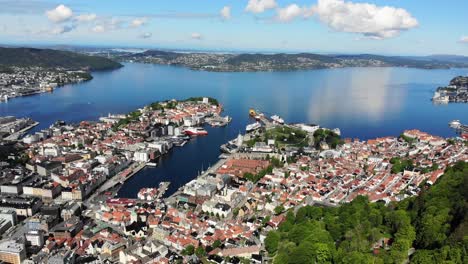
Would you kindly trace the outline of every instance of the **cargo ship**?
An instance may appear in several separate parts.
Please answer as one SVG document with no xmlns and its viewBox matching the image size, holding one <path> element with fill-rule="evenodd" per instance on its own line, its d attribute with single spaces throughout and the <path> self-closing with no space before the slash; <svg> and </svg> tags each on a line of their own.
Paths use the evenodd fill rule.
<svg viewBox="0 0 468 264">
<path fill-rule="evenodd" d="M 264 114 L 259 112 L 260 111 L 253 110 L 255 109 L 250 109 L 249 112 L 249 116 L 257 120 L 257 121 L 261 120 L 262 117 L 264 117 Z"/>
<path fill-rule="evenodd" d="M 205 129 L 198 127 L 189 127 L 184 130 L 184 132 L 185 134 L 191 136 L 198 136 L 207 135 L 208 133 Z"/>
</svg>

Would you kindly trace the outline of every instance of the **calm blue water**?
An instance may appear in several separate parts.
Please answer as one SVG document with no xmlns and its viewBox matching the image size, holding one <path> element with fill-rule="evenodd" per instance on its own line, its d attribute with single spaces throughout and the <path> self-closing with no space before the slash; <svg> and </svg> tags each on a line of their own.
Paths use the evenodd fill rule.
<svg viewBox="0 0 468 264">
<path fill-rule="evenodd" d="M 126 183 L 118 194 L 128 197 L 135 197 L 138 190 L 143 187 L 157 186 L 159 182 L 169 180 L 172 184 L 168 192 L 173 193 L 176 189 L 196 176 L 197 172 L 216 162 L 219 152 L 219 145 L 236 136 L 239 131 L 243 132 L 248 121 L 248 108 L 253 107 L 269 114 L 279 114 L 288 122 L 306 122 L 332 128 L 339 127 L 344 137 L 356 137 L 364 139 L 390 135 L 399 135 L 404 129 L 415 128 L 441 136 L 455 135 L 447 124 L 450 120 L 459 119 L 468 124 L 468 104 L 433 105 L 430 99 L 436 87 L 447 84 L 454 76 L 468 75 L 468 69 L 428 70 L 397 68 L 353 68 L 287 72 L 241 73 L 219 73 L 192 71 L 186 68 L 143 64 L 127 64 L 122 68 L 115 71 L 94 73 L 92 81 L 76 85 L 65 86 L 52 93 L 14 99 L 6 103 L 0 103 L 0 115 L 28 116 L 42 123 L 35 130 L 47 127 L 58 119 L 73 122 L 84 120 L 94 120 L 108 113 L 125 113 L 154 101 L 174 98 L 179 99 L 194 96 L 213 96 L 225 105 L 225 113 L 233 117 L 233 122 L 226 128 L 208 128 L 209 135 L 195 140 L 164 157 L 157 168 L 145 169 Z"/>
</svg>

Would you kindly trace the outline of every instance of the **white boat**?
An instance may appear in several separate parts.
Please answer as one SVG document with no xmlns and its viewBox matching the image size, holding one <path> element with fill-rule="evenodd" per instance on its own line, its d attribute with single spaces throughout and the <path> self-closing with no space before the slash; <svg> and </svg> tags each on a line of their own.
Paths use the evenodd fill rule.
<svg viewBox="0 0 468 264">
<path fill-rule="evenodd" d="M 449 122 L 449 126 L 453 128 L 458 129 L 461 125 L 461 124 L 460 120 L 451 120 L 453 121 Z"/>
<path fill-rule="evenodd" d="M 146 163 L 146 166 L 152 167 L 156 167 L 157 165 L 157 163 L 153 162 L 150 162 Z"/>
<path fill-rule="evenodd" d="M 253 131 L 260 128 L 261 126 L 262 125 L 258 122 L 252 124 L 250 124 L 246 126 L 246 131 L 249 132 Z"/>
<path fill-rule="evenodd" d="M 271 120 L 272 118 L 273 122 L 279 123 L 277 124 L 284 124 L 284 120 L 280 117 L 277 115 L 273 115 L 272 117 L 271 115 Z"/>
</svg>

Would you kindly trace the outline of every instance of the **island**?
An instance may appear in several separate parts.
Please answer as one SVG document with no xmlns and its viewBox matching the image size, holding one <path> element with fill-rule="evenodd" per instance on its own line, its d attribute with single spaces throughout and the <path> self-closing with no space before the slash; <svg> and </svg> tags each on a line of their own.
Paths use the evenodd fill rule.
<svg viewBox="0 0 468 264">
<path fill-rule="evenodd" d="M 119 68 L 121 64 L 105 58 L 96 56 L 90 56 L 82 54 L 65 51 L 46 49 L 24 48 L 0 48 L 0 101 L 7 101 L 11 98 L 52 91 L 57 87 L 67 84 L 76 83 L 91 80 L 92 78 L 91 71 L 108 70 Z"/>
<path fill-rule="evenodd" d="M 433 102 L 438 103 L 468 103 L 468 77 L 459 76 L 454 78 L 450 81 L 449 85 L 444 87 L 438 87 L 434 94 L 433 99 L 432 97 Z"/>
<path fill-rule="evenodd" d="M 340 130 L 324 128 L 314 124 L 289 124 L 277 115 L 270 117 L 256 111 L 251 111 L 252 126 L 232 140 L 217 162 L 169 195 L 164 195 L 170 182 L 160 182 L 157 188 L 142 188 L 136 197 L 115 197 L 120 187 L 145 166 L 157 167 L 158 157 L 194 138 L 207 135 L 204 125 L 218 126 L 218 120 L 227 122 L 229 118 L 222 117 L 222 104 L 212 97 L 194 97 L 186 100 L 168 100 L 155 102 L 125 114 L 111 114 L 96 121 L 83 121 L 77 124 L 67 124 L 62 121 L 17 141 L 15 145 L 21 145 L 0 166 L 0 260 L 17 263 L 62 263 L 68 261 L 76 263 L 302 263 L 462 263 L 466 258 L 466 184 L 468 180 L 468 141 L 462 138 L 443 138 L 417 130 L 404 130 L 401 135 L 365 140 L 342 138 Z"/>
<path fill-rule="evenodd" d="M 184 66 L 196 70 L 200 70 L 220 72 L 240 72 L 263 71 L 286 71 L 316 69 L 331 68 L 356 67 L 407 67 L 427 69 L 436 69 L 458 67 L 468 67 L 468 59 L 460 60 L 455 60 L 445 57 L 417 57 L 385 56 L 368 54 L 352 55 L 325 55 L 309 53 L 299 53 L 295 54 L 285 53 L 272 54 L 244 53 L 239 54 L 229 53 L 178 52 L 157 50 L 146 50 L 148 51 L 137 53 L 127 53 L 114 55 L 115 60 L 125 61 Z"/>
</svg>

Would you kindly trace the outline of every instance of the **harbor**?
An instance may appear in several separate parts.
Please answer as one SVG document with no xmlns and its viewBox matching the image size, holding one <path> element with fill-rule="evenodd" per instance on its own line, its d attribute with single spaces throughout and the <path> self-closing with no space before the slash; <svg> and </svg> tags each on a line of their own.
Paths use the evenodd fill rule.
<svg viewBox="0 0 468 264">
<path fill-rule="evenodd" d="M 6 116 L 4 117 L 0 117 L 0 141 L 4 140 L 5 141 L 16 141 L 23 137 L 26 133 L 38 125 L 40 123 L 28 118 L 18 118 L 11 116 Z"/>
<path fill-rule="evenodd" d="M 463 138 L 468 139 L 468 124 L 463 124 L 459 121 L 461 120 L 451 120 L 453 121 L 449 122 L 449 127 L 450 127 L 455 130 L 457 134 L 458 134 Z"/>
</svg>

